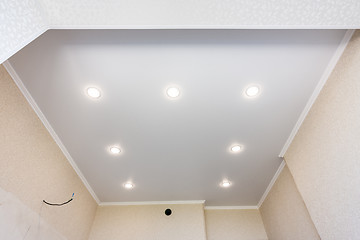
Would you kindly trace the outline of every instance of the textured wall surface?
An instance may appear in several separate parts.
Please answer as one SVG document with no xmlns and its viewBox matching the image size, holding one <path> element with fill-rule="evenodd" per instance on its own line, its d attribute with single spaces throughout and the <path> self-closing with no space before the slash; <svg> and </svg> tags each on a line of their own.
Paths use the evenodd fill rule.
<svg viewBox="0 0 360 240">
<path fill-rule="evenodd" d="M 285 155 L 285 159 L 317 229 L 322 239 L 326 240 L 351 239 L 360 239 L 360 134 L 360 31 L 356 31 L 347 47 L 298 132 Z"/>
<path fill-rule="evenodd" d="M 301 197 L 297 189 L 292 176 L 287 166 L 285 166 L 260 208 L 260 211 L 265 227 L 269 240 L 318 240 L 320 239 L 316 229 L 312 221 Z"/>
<path fill-rule="evenodd" d="M 37 0 L 1 0 L 0 5 L 0 63 L 1 63 L 37 37 L 47 29 L 47 22 L 43 16 L 42 9 Z"/>
<path fill-rule="evenodd" d="M 262 220 L 260 215 L 259 210 L 234 210 L 205 210 L 205 218 L 206 224 L 207 240 L 268 240 Z"/>
<path fill-rule="evenodd" d="M 61 151 L 6 71 L 2 65 L 0 65 L 0 145 L 0 187 L 6 191 L 11 193 L 27 206 L 35 212 L 39 212 L 42 205 L 41 217 L 61 234 L 70 240 L 84 240 L 88 238 L 89 233 L 96 211 L 97 205 Z M 75 199 L 67 205 L 62 207 L 54 207 L 43 205 L 42 200 L 44 199 L 50 202 L 63 202 L 71 198 L 72 193 L 75 193 Z"/>
<path fill-rule="evenodd" d="M 184 205 L 149 205 L 127 206 L 99 206 L 96 215 L 89 240 L 118 240 L 122 239 L 141 240 L 206 240 L 204 213 L 203 204 L 188 204 Z M 173 212 L 171 216 L 166 216 L 164 212 L 166 208 L 171 208 Z"/>
</svg>

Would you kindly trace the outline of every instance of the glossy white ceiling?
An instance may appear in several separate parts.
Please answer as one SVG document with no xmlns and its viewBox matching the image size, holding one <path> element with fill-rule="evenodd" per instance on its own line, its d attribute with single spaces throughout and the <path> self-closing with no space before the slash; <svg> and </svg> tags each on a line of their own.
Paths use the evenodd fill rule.
<svg viewBox="0 0 360 240">
<path fill-rule="evenodd" d="M 281 161 L 278 156 L 306 104 L 345 34 L 345 30 L 50 30 L 9 59 L 11 64 L 98 197 L 103 202 L 206 200 L 206 205 L 256 205 L 260 199 L 279 166 Z M 243 88 L 252 83 L 260 85 L 263 93 L 256 99 L 243 98 Z M 84 90 L 90 86 L 100 87 L 103 96 L 97 100 L 89 99 Z M 164 93 L 168 86 L 178 86 L 182 92 L 177 100 L 169 100 Z M 229 152 L 230 146 L 236 143 L 244 145 L 244 151 L 236 155 Z M 114 144 L 120 145 L 123 152 L 118 156 L 111 155 L 107 149 Z M 225 178 L 232 182 L 231 187 L 224 189 L 218 185 Z M 135 189 L 127 190 L 122 186 L 128 180 L 135 184 Z"/>
</svg>

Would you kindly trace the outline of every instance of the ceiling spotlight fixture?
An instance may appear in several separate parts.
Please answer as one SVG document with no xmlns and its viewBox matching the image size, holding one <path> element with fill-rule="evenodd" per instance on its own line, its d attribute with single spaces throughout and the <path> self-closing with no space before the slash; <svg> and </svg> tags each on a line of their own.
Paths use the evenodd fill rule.
<svg viewBox="0 0 360 240">
<path fill-rule="evenodd" d="M 89 89 L 88 87 L 86 91 L 88 95 L 88 96 L 94 99 L 96 99 L 100 98 L 101 94 L 100 90 L 94 87 L 89 87 Z"/>
<path fill-rule="evenodd" d="M 247 97 L 252 98 L 257 97 L 260 93 L 260 87 L 255 85 L 250 85 L 252 86 L 247 87 L 245 91 L 246 98 Z"/>
<path fill-rule="evenodd" d="M 230 187 L 231 183 L 231 182 L 227 180 L 223 180 L 220 184 L 221 187 L 226 188 Z"/>
<path fill-rule="evenodd" d="M 179 88 L 173 87 L 168 88 L 166 91 L 166 95 L 167 93 L 168 97 L 172 98 L 176 98 L 180 95 L 180 91 Z"/>
<path fill-rule="evenodd" d="M 134 184 L 130 182 L 128 182 L 124 184 L 124 186 L 126 189 L 130 189 L 134 188 Z"/>
<path fill-rule="evenodd" d="M 110 148 L 110 152 L 114 154 L 118 154 L 122 151 L 121 150 L 119 147 L 113 146 L 111 147 Z"/>
<path fill-rule="evenodd" d="M 239 145 L 235 145 L 230 148 L 231 150 L 231 152 L 236 153 L 241 151 L 243 147 Z"/>
</svg>

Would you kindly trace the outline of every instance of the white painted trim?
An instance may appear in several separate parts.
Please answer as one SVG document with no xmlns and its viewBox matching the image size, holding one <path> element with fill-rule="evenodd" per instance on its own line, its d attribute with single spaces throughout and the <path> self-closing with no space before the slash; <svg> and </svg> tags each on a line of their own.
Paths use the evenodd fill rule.
<svg viewBox="0 0 360 240">
<path fill-rule="evenodd" d="M 15 47 L 10 50 L 12 51 L 7 52 L 4 55 L 0 56 L 0 64 L 4 63 L 5 61 L 24 47 L 37 38 L 49 29 L 47 26 L 45 26 L 30 36 L 24 41 L 19 44 Z"/>
<path fill-rule="evenodd" d="M 285 29 L 289 30 L 296 29 L 304 29 L 302 30 L 317 29 L 359 29 L 360 25 L 339 26 L 335 25 L 322 25 L 324 26 L 318 25 L 211 25 L 213 24 L 205 25 L 160 25 L 141 25 L 137 24 L 131 25 L 117 25 L 119 24 L 111 25 L 112 24 L 106 25 L 85 25 L 87 24 L 81 25 L 76 25 L 68 24 L 64 25 L 58 24 L 50 25 L 50 29 L 144 29 L 142 30 L 151 29 L 199 29 L 197 30 L 206 29 L 247 29 L 251 30 L 256 29 L 266 29 L 270 30 L 279 29 Z"/>
<path fill-rule="evenodd" d="M 259 202 L 258 203 L 257 207 L 260 208 L 262 204 L 266 198 L 276 181 L 279 176 L 281 173 L 283 169 L 286 164 L 284 160 L 283 159 L 279 167 L 269 184 L 261 198 Z"/>
<path fill-rule="evenodd" d="M 89 192 L 97 203 L 99 204 L 100 202 L 97 196 L 78 167 L 65 147 L 44 115 L 28 91 L 18 75 L 17 74 L 14 69 L 11 65 L 9 61 L 2 63 L 16 84 L 35 112 L 57 144 L 77 174 L 88 190 Z"/>
<path fill-rule="evenodd" d="M 307 103 L 295 125 L 291 132 L 289 137 L 288 138 L 279 155 L 279 157 L 283 158 L 285 154 L 290 145 L 299 129 L 317 98 L 322 89 L 326 82 L 336 65 L 341 56 L 350 40 L 355 30 L 351 29 L 353 30 L 347 30 L 335 53 L 334 54 L 325 70 L 320 79 L 315 89 Z"/>
<path fill-rule="evenodd" d="M 257 211 L 258 207 L 256 206 L 205 206 L 204 209 L 207 210 L 245 210 L 256 209 Z"/>
<path fill-rule="evenodd" d="M 183 204 L 204 204 L 205 202 L 205 200 L 186 200 L 184 201 L 153 201 L 135 202 L 102 202 L 98 204 L 101 206 L 123 206 L 142 205 L 164 205 Z"/>
</svg>

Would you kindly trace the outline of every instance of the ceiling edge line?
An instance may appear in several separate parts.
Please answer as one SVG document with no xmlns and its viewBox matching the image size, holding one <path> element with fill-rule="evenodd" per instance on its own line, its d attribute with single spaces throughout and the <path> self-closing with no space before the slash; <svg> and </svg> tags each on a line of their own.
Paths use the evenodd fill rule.
<svg viewBox="0 0 360 240">
<path fill-rule="evenodd" d="M 205 200 L 185 200 L 183 201 L 151 201 L 135 202 L 137 201 L 131 202 L 101 202 L 100 201 L 99 206 L 124 206 L 143 205 L 161 205 L 186 204 L 204 204 L 205 202 Z"/>
<path fill-rule="evenodd" d="M 258 206 L 205 206 L 204 209 L 207 210 L 258 210 Z"/>
<path fill-rule="evenodd" d="M 270 191 L 278 178 L 286 164 L 286 163 L 283 159 L 278 169 L 274 175 L 265 191 L 258 203 L 257 206 L 258 210 L 259 209 L 265 200 Z"/>
<path fill-rule="evenodd" d="M 47 27 L 46 25 L 42 27 L 41 27 L 39 31 L 37 31 L 33 34 L 26 38 L 27 39 L 23 41 L 14 47 L 12 47 L 10 51 L 1 56 L 0 57 L 0 64 L 5 64 L 5 63 L 8 59 L 19 51 L 30 43 L 36 39 L 48 30 L 50 29 L 48 25 Z"/>
<path fill-rule="evenodd" d="M 360 25 L 305 25 L 216 25 L 212 24 L 192 25 L 155 25 L 135 24 L 131 25 L 127 24 L 101 25 L 92 24 L 88 25 L 62 24 L 52 24 L 49 29 L 64 29 L 62 30 L 71 29 L 133 29 L 143 30 L 150 29 L 166 29 L 170 30 L 179 29 L 234 29 L 242 30 L 240 29 L 249 30 L 254 30 L 252 29 L 261 30 L 295 30 L 307 30 L 320 29 L 318 30 L 327 29 L 329 30 L 334 29 L 342 29 L 346 30 L 351 29 L 359 29 Z"/>
<path fill-rule="evenodd" d="M 334 54 L 330 60 L 313 92 L 301 114 L 284 145 L 279 155 L 282 158 L 285 154 L 302 124 L 309 112 L 312 106 L 316 100 L 327 80 L 330 76 L 338 62 L 349 42 L 355 30 L 351 29 L 352 30 L 347 30 L 344 36 Z"/>
<path fill-rule="evenodd" d="M 93 198 L 96 202 L 98 204 L 101 202 L 90 185 L 76 164 L 71 156 L 50 124 L 32 97 L 9 61 L 5 61 L 3 64 L 5 68 L 16 84 L 32 108 L 52 137 L 65 156 L 68 161 Z"/>
</svg>

